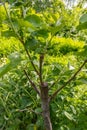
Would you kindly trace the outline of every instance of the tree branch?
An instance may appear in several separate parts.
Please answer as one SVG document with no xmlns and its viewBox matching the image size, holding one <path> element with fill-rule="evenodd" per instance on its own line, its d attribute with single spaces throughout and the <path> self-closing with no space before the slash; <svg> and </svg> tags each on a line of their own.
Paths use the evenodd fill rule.
<svg viewBox="0 0 87 130">
<path fill-rule="evenodd" d="M 40 96 L 40 92 L 36 85 L 35 84 L 30 78 L 27 72 L 26 71 L 25 69 L 24 72 L 31 85 L 35 91 L 36 91 L 39 96 Z"/>
<path fill-rule="evenodd" d="M 17 37 L 22 44 L 25 50 L 30 61 L 34 69 L 38 76 L 39 74 L 39 73 L 33 62 L 31 57 L 28 51 L 25 47 L 23 39 L 22 39 L 16 30 L 14 26 L 10 17 L 10 14 L 9 14 L 5 5 L 5 3 L 3 3 L 3 5 L 5 9 L 7 16 L 11 25 L 11 27 Z"/>
<path fill-rule="evenodd" d="M 28 51 L 25 47 L 23 40 L 22 43 L 26 52 L 29 59 L 34 69 L 38 76 L 39 75 L 40 75 L 38 71 L 33 62 L 29 52 Z"/>
<path fill-rule="evenodd" d="M 40 54 L 40 59 L 39 63 L 40 73 L 39 78 L 40 76 L 40 84 L 42 85 L 43 84 L 42 75 L 42 69 L 44 57 L 44 54 Z"/>
<path fill-rule="evenodd" d="M 56 98 L 56 96 L 62 89 L 66 87 L 66 85 L 70 83 L 77 75 L 81 70 L 86 63 L 87 63 L 87 59 L 86 59 L 76 72 L 72 77 L 71 75 L 71 77 L 63 86 L 58 89 L 49 97 L 49 101 L 51 101 L 55 96 Z"/>
</svg>

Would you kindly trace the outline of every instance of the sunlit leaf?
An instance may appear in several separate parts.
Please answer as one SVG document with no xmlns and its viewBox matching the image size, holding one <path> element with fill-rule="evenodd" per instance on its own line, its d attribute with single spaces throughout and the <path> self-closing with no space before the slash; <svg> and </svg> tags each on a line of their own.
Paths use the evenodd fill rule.
<svg viewBox="0 0 87 130">
<path fill-rule="evenodd" d="M 8 72 L 11 68 L 11 64 L 10 63 L 5 65 L 1 67 L 0 68 L 0 77 L 1 77 Z"/>
<path fill-rule="evenodd" d="M 12 53 L 9 57 L 10 62 L 6 64 L 1 67 L 0 68 L 0 77 L 1 77 L 9 71 L 16 67 L 19 63 L 20 63 L 21 59 L 18 53 Z"/>
<path fill-rule="evenodd" d="M 80 19 L 80 22 L 83 23 L 87 22 L 87 14 L 85 14 L 83 15 L 82 16 Z"/>
<path fill-rule="evenodd" d="M 42 19 L 38 16 L 34 14 L 28 16 L 24 19 L 26 20 L 33 24 L 35 27 L 39 27 L 43 24 Z"/>
<path fill-rule="evenodd" d="M 73 119 L 72 115 L 65 111 L 64 113 L 66 117 L 70 120 L 74 120 Z"/>
<path fill-rule="evenodd" d="M 83 14 L 85 15 L 82 15 L 79 21 L 80 21 L 80 23 L 77 27 L 78 31 L 79 30 L 87 29 L 87 14 Z"/>
</svg>

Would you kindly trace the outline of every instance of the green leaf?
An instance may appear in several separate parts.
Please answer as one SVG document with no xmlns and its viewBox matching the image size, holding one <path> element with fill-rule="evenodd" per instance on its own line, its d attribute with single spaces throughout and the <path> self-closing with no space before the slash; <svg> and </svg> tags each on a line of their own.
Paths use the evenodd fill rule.
<svg viewBox="0 0 87 130">
<path fill-rule="evenodd" d="M 55 76 L 59 74 L 61 72 L 62 66 L 59 64 L 54 63 L 53 65 L 52 72 L 54 76 L 55 74 Z"/>
<path fill-rule="evenodd" d="M 45 29 L 41 29 L 36 31 L 33 33 L 35 36 L 44 37 L 42 38 L 47 38 L 48 36 L 49 31 Z"/>
<path fill-rule="evenodd" d="M 0 68 L 0 77 L 1 77 L 5 74 L 11 69 L 11 65 L 9 64 L 7 64 L 1 67 Z"/>
<path fill-rule="evenodd" d="M 16 37 L 15 33 L 13 31 L 7 30 L 2 32 L 1 31 L 1 35 L 8 38 L 9 37 Z"/>
<path fill-rule="evenodd" d="M 17 66 L 17 64 L 21 61 L 21 57 L 20 57 L 19 53 L 15 52 L 16 53 L 12 53 L 9 57 L 10 63 L 13 67 Z"/>
<path fill-rule="evenodd" d="M 77 30 L 80 30 L 87 29 L 87 22 L 80 24 L 77 26 Z"/>
<path fill-rule="evenodd" d="M 23 2 L 22 1 L 18 1 L 13 4 L 16 6 L 22 6 L 23 4 Z"/>
<path fill-rule="evenodd" d="M 87 84 L 87 78 L 85 79 L 86 78 L 82 78 L 80 79 L 83 84 Z"/>
<path fill-rule="evenodd" d="M 74 106 L 70 105 L 70 107 L 72 110 L 73 114 L 76 114 L 76 108 L 75 110 Z"/>
<path fill-rule="evenodd" d="M 55 35 L 60 31 L 62 30 L 63 26 L 63 24 L 60 24 L 60 25 L 52 27 L 49 27 L 49 29 L 53 35 Z"/>
<path fill-rule="evenodd" d="M 80 21 L 80 23 L 77 27 L 78 31 L 79 30 L 87 29 L 87 14 L 86 14 L 82 15 L 82 16 L 79 21 Z"/>
<path fill-rule="evenodd" d="M 5 65 L 1 67 L 0 68 L 0 77 L 1 77 L 9 71 L 16 67 L 19 63 L 20 63 L 21 59 L 18 53 L 12 53 L 9 57 L 10 62 Z"/>
<path fill-rule="evenodd" d="M 41 18 L 38 16 L 34 14 L 32 15 L 30 15 L 25 18 L 25 20 L 29 21 L 31 23 L 36 27 L 40 27 L 43 23 Z"/>
<path fill-rule="evenodd" d="M 27 130 L 34 130 L 34 124 L 29 124 L 26 129 Z"/>
<path fill-rule="evenodd" d="M 87 14 L 86 14 L 82 15 L 82 17 L 80 19 L 80 23 L 84 23 L 87 22 Z"/>
<path fill-rule="evenodd" d="M 73 120 L 73 119 L 72 115 L 65 111 L 64 114 L 69 120 Z"/>
<path fill-rule="evenodd" d="M 20 27 L 25 29 L 27 32 L 32 32 L 36 30 L 36 26 L 35 28 L 34 25 L 26 20 L 20 19 L 18 19 L 18 23 Z"/>
<path fill-rule="evenodd" d="M 38 44 L 38 42 L 35 38 L 31 36 L 31 37 L 28 38 L 25 43 L 25 47 L 30 49 L 31 50 L 35 50 Z"/>
<path fill-rule="evenodd" d="M 42 109 L 40 108 L 36 108 L 35 111 L 37 113 L 41 113 L 42 111 Z"/>
<path fill-rule="evenodd" d="M 10 0 L 9 3 L 12 4 L 16 1 L 14 0 Z"/>
</svg>

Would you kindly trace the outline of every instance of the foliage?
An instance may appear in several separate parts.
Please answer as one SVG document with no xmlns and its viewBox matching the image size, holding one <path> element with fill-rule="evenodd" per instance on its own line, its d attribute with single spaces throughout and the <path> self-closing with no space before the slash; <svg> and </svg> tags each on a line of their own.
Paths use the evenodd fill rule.
<svg viewBox="0 0 87 130">
<path fill-rule="evenodd" d="M 68 53 L 73 52 L 75 55 L 75 52 L 80 51 L 81 51 L 81 48 L 82 50 L 84 46 L 84 42 L 71 39 L 72 38 L 66 38 L 62 37 L 64 38 L 58 37 L 54 37 L 54 39 L 53 39 L 51 44 L 53 44 L 49 47 L 52 48 L 50 51 L 54 50 L 53 51 L 55 50 L 56 51 L 52 53 L 55 55 L 56 55 L 60 53 L 64 55 Z"/>
<path fill-rule="evenodd" d="M 59 0 L 55 0 L 55 2 L 47 1 L 38 1 L 40 0 L 32 1 L 16 1 L 12 0 L 7 3 L 0 5 L 0 11 L 1 9 L 0 18 L 0 28 L 1 32 L 0 37 L 0 94 L 0 130 L 14 130 L 44 130 L 43 120 L 41 114 L 42 110 L 41 109 L 41 101 L 35 91 L 33 91 L 32 86 L 28 80 L 24 72 L 25 68 L 31 78 L 39 88 L 39 78 L 36 74 L 32 65 L 30 61 L 33 61 L 37 71 L 39 67 L 39 55 L 44 54 L 45 56 L 43 66 L 43 79 L 48 83 L 49 87 L 49 95 L 50 95 L 63 85 L 76 71 L 87 56 L 86 54 L 87 50 L 86 40 L 82 40 L 80 32 L 78 30 L 86 29 L 87 15 L 85 14 L 80 18 L 81 14 L 86 11 L 79 6 L 75 7 L 71 10 L 67 9 L 63 2 Z M 50 104 L 50 108 L 51 118 L 54 130 L 82 130 L 82 129 L 86 130 L 87 128 L 86 122 L 87 122 L 86 114 L 87 112 L 86 108 L 87 100 L 86 102 L 87 92 L 87 87 L 86 89 L 87 81 L 87 63 L 82 70 L 72 83 L 69 83 L 66 88 L 63 89 Z M 26 52 L 29 52 L 31 57 L 29 60 Z M 83 35 L 85 36 L 87 30 L 83 31 Z M 51 85 L 55 82 L 56 82 L 54 86 Z M 6 15 L 6 8 L 8 13 Z M 80 25 L 79 21 L 78 16 L 80 19 Z"/>
<path fill-rule="evenodd" d="M 83 29 L 87 29 L 87 14 L 84 14 L 80 19 L 80 25 L 78 27 L 79 30 Z"/>
<path fill-rule="evenodd" d="M 0 39 L 0 57 L 3 57 L 9 55 L 11 53 L 16 51 L 20 51 L 20 47 L 22 47 L 20 43 L 19 44 L 19 40 L 18 42 L 15 38 L 8 38 L 8 39 L 3 37 L 3 38 Z"/>
</svg>

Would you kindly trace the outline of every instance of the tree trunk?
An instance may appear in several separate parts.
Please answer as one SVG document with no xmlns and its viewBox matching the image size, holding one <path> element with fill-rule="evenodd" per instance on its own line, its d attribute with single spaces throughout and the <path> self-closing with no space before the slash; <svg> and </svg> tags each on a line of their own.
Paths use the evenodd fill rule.
<svg viewBox="0 0 87 130">
<path fill-rule="evenodd" d="M 52 125 L 50 117 L 49 103 L 48 92 L 48 87 L 47 83 L 43 83 L 43 85 L 41 87 L 41 103 L 42 111 L 42 115 L 44 120 L 45 128 L 47 130 L 52 130 Z"/>
</svg>

